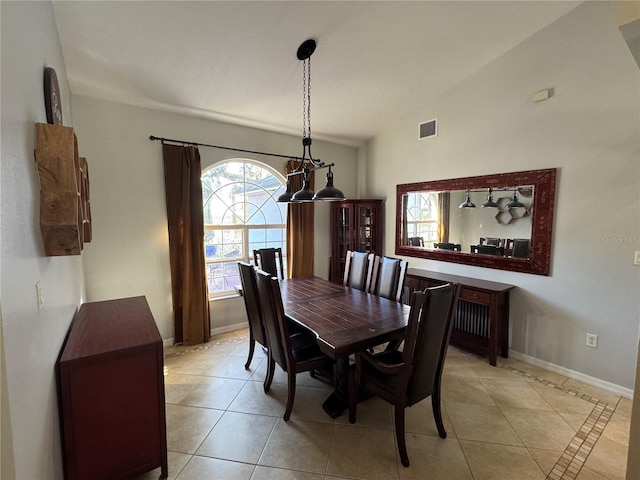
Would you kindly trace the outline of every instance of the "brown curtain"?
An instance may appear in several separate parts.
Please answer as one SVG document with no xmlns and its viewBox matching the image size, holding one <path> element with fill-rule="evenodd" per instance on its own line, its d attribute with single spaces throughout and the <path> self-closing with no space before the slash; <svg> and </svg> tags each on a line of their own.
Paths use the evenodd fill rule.
<svg viewBox="0 0 640 480">
<path fill-rule="evenodd" d="M 310 276 L 314 275 L 314 205 L 312 201 L 302 203 L 289 203 L 287 219 L 287 268 L 288 278 Z M 302 188 L 303 174 L 289 177 L 292 193 Z M 286 166 L 286 174 L 290 173 L 295 167 L 295 162 L 289 161 Z M 310 172 L 310 187 L 314 189 L 314 172 Z"/>
<path fill-rule="evenodd" d="M 210 339 L 210 316 L 205 263 L 204 258 L 204 236 L 200 154 L 197 148 L 192 146 L 163 145 L 165 187 L 171 270 L 172 296 L 174 316 L 174 344 L 193 345 L 206 342 Z"/>
<path fill-rule="evenodd" d="M 446 243 L 449 242 L 449 229 L 450 207 L 450 192 L 443 192 L 438 194 L 438 242 Z"/>
</svg>

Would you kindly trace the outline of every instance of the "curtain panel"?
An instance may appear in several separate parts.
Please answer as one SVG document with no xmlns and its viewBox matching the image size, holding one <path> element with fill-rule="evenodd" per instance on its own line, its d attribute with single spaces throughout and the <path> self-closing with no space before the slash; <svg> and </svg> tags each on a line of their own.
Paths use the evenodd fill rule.
<svg viewBox="0 0 640 480">
<path fill-rule="evenodd" d="M 163 149 L 166 203 L 168 225 L 174 326 L 174 344 L 193 345 L 209 341 L 210 336 L 210 313 L 204 252 L 204 234 L 200 155 L 198 149 L 193 146 L 168 145 L 163 143 Z"/>
<path fill-rule="evenodd" d="M 287 228 L 287 278 L 310 276 L 314 275 L 314 221 L 315 207 L 313 202 L 288 203 Z M 303 174 L 289 177 L 292 191 L 295 192 L 302 188 L 303 180 Z M 287 174 L 293 171 L 295 167 L 295 162 L 290 160 L 286 166 L 285 173 Z M 311 172 L 309 177 L 310 187 L 314 189 L 315 172 Z"/>
<path fill-rule="evenodd" d="M 450 192 L 442 192 L 438 194 L 438 242 L 443 243 L 449 242 L 449 229 L 450 207 Z"/>
</svg>

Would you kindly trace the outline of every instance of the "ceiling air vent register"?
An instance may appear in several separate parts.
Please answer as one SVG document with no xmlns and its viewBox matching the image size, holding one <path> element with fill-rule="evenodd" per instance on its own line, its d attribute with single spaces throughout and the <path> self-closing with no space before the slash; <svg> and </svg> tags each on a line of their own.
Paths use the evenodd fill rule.
<svg viewBox="0 0 640 480">
<path fill-rule="evenodd" d="M 437 119 L 431 119 L 433 120 L 426 121 L 419 124 L 419 140 L 431 137 L 437 136 Z"/>
</svg>

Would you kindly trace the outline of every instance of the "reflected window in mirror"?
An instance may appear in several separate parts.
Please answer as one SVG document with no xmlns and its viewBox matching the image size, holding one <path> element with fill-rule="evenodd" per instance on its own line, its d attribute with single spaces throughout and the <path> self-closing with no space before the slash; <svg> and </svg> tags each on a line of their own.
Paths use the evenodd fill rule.
<svg viewBox="0 0 640 480">
<path fill-rule="evenodd" d="M 450 196 L 448 192 L 417 192 L 405 195 L 402 197 L 404 215 L 403 236 L 403 244 L 408 246 L 433 248 L 434 243 L 445 241 L 448 237 Z"/>
</svg>

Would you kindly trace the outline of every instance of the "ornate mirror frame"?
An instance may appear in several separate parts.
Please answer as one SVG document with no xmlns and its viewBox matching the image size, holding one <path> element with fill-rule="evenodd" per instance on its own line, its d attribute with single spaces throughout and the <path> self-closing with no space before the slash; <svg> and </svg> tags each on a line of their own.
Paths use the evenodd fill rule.
<svg viewBox="0 0 640 480">
<path fill-rule="evenodd" d="M 443 261 L 541 275 L 549 275 L 550 266 L 556 175 L 556 168 L 548 169 L 431 181 L 396 185 L 396 221 L 395 254 L 399 255 Z M 533 203 L 531 210 L 531 235 L 530 254 L 528 259 L 523 259 L 485 255 L 408 246 L 402 244 L 403 208 L 402 195 L 415 192 L 435 191 L 440 192 L 472 189 L 504 188 L 534 185 Z"/>
</svg>

